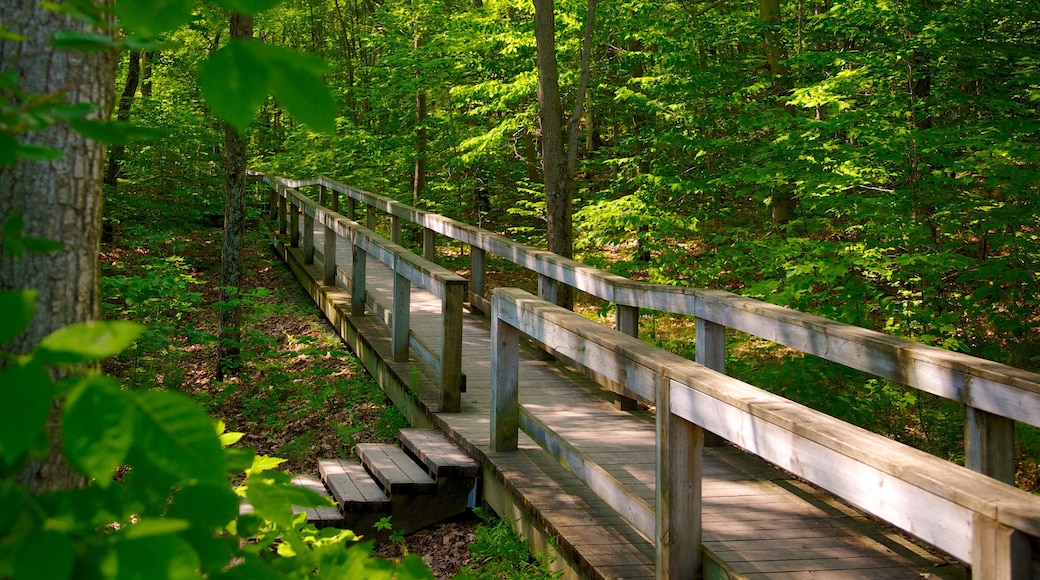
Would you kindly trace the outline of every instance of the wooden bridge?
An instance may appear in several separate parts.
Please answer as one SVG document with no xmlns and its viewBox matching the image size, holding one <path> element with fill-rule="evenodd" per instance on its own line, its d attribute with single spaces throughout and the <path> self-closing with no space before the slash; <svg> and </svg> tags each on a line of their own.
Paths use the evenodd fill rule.
<svg viewBox="0 0 1040 580">
<path fill-rule="evenodd" d="M 1040 426 L 1040 375 L 721 292 L 638 283 L 516 242 L 499 235 L 324 178 L 300 182 L 259 175 L 268 186 L 263 202 L 270 210 L 275 244 L 306 289 L 414 427 L 436 427 L 480 463 L 482 500 L 526 535 L 534 548 L 549 550 L 566 577 L 621 578 L 874 578 L 965 577 L 1003 579 L 1040 577 L 1040 498 L 1012 487 L 1014 421 Z M 967 467 L 956 465 L 809 409 L 724 375 L 725 329 L 735 329 L 964 404 Z M 684 314 L 696 319 L 696 362 L 685 359 L 635 339 L 640 309 Z M 617 305 L 616 329 L 608 328 L 552 304 L 556 280 Z M 536 272 L 541 298 L 517 289 L 497 288 L 487 300 L 485 273 L 488 253 Z M 445 235 L 471 250 L 470 279 L 437 265 L 436 237 Z M 422 229 L 422 257 L 401 246 L 403 228 Z M 381 221 L 390 239 L 374 232 Z"/>
</svg>

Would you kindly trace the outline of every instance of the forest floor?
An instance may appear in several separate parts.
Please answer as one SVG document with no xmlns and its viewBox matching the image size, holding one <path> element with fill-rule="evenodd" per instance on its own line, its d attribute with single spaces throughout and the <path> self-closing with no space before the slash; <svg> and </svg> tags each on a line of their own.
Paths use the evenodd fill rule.
<svg viewBox="0 0 1040 580">
<path fill-rule="evenodd" d="M 244 252 L 242 370 L 238 377 L 215 381 L 217 318 L 213 304 L 219 300 L 221 229 L 193 223 L 188 227 L 156 227 L 146 219 L 117 227 L 112 240 L 103 243 L 101 259 L 104 276 L 104 316 L 133 319 L 150 326 L 145 335 L 129 351 L 106 363 L 105 370 L 137 389 L 160 387 L 188 393 L 231 431 L 245 432 L 242 442 L 260 453 L 285 458 L 287 471 L 294 474 L 316 474 L 319 457 L 353 458 L 356 443 L 392 441 L 406 422 L 304 293 L 259 232 L 249 234 Z M 438 578 L 450 578 L 464 568 L 474 577 L 494 577 L 484 568 L 503 565 L 494 554 L 474 554 L 469 547 L 481 536 L 502 533 L 503 524 L 483 520 L 472 513 L 407 536 L 403 542 L 378 547 L 379 556 L 394 558 L 409 552 L 423 557 Z M 535 560 L 521 561 L 506 565 L 530 567 Z"/>
</svg>

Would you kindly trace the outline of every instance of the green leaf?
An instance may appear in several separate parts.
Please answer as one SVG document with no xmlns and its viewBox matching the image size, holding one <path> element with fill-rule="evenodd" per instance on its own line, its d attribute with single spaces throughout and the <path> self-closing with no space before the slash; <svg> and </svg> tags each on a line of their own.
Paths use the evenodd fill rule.
<svg viewBox="0 0 1040 580">
<path fill-rule="evenodd" d="M 256 451 L 250 448 L 224 448 L 225 469 L 226 473 L 239 473 L 249 469 L 256 457 Z"/>
<path fill-rule="evenodd" d="M 50 413 L 54 389 L 53 384 L 46 370 L 34 361 L 26 364 L 12 364 L 0 370 L 0 399 L 3 403 L 0 407 L 0 452 L 9 460 L 17 459 L 40 434 L 45 427 Z"/>
<path fill-rule="evenodd" d="M 35 254 L 45 254 L 58 251 L 62 251 L 66 248 L 63 243 L 59 241 L 46 238 L 32 237 L 24 237 L 19 239 L 26 250 Z"/>
<path fill-rule="evenodd" d="M 282 3 L 285 0 L 214 0 L 215 4 L 229 11 L 254 15 L 269 10 Z"/>
<path fill-rule="evenodd" d="M 44 364 L 82 363 L 99 361 L 119 353 L 126 348 L 144 332 L 145 326 L 127 321 L 95 321 L 71 325 L 57 330 L 45 337 L 36 348 L 35 359 Z"/>
<path fill-rule="evenodd" d="M 51 42 L 53 47 L 64 50 L 77 50 L 85 52 L 109 50 L 110 49 L 119 47 L 119 43 L 112 37 L 100 34 L 80 33 L 65 31 L 55 33 Z"/>
<path fill-rule="evenodd" d="M 0 312 L 4 313 L 0 323 L 0 346 L 21 335 L 29 325 L 35 312 L 37 293 L 33 288 L 29 290 L 17 290 L 0 292 Z"/>
<path fill-rule="evenodd" d="M 151 536 L 120 542 L 110 551 L 102 556 L 101 571 L 103 576 L 117 580 L 149 580 L 159 578 L 166 580 L 197 579 L 200 561 L 197 553 L 186 541 L 175 535 Z"/>
<path fill-rule="evenodd" d="M 192 526 L 188 520 L 171 517 L 163 517 L 161 518 L 154 518 L 142 519 L 131 525 L 125 527 L 120 531 L 120 535 L 127 540 L 174 534 L 188 529 Z"/>
<path fill-rule="evenodd" d="M 126 145 L 137 141 L 148 140 L 156 140 L 167 136 L 168 132 L 154 128 L 137 125 L 131 123 L 114 121 L 107 122 L 103 121 L 86 119 L 75 119 L 69 121 L 69 126 L 82 135 L 96 141 L 116 145 Z"/>
<path fill-rule="evenodd" d="M 122 26 L 137 35 L 146 38 L 153 38 L 163 33 L 177 28 L 190 22 L 194 3 L 192 0 L 120 0 L 116 5 L 116 12 Z"/>
<path fill-rule="evenodd" d="M 58 580 L 69 578 L 72 574 L 75 558 L 74 544 L 67 535 L 53 530 L 41 530 L 26 537 L 17 550 L 14 563 L 14 579 L 29 579 L 44 578 Z"/>
<path fill-rule="evenodd" d="M 293 513 L 292 506 L 306 507 L 330 505 L 330 499 L 309 489 L 292 484 L 290 478 L 287 474 L 278 472 L 266 472 L 259 476 L 251 476 L 248 480 L 245 489 L 246 496 L 256 513 L 280 525 L 287 527 L 292 525 Z"/>
<path fill-rule="evenodd" d="M 111 474 L 124 460 L 133 441 L 134 409 L 126 394 L 113 379 L 103 376 L 95 376 L 87 379 L 69 394 L 64 410 L 63 431 L 64 452 L 70 463 L 86 475 L 96 480 L 97 486 L 106 487 L 111 481 Z"/>
<path fill-rule="evenodd" d="M 331 92 L 321 76 L 327 69 L 327 65 L 320 59 L 282 47 L 267 45 L 262 45 L 267 61 L 273 64 L 274 77 L 272 86 L 273 92 L 279 103 L 298 120 L 306 124 L 316 131 L 331 134 L 335 132 L 336 104 Z"/>
<path fill-rule="evenodd" d="M 211 420 L 202 409 L 186 396 L 180 393 L 155 391 L 135 394 L 134 399 L 138 408 L 134 445 L 149 462 L 161 470 L 184 481 L 193 480 L 218 483 L 225 481 L 223 450 L 213 428 Z"/>
<path fill-rule="evenodd" d="M 272 76 L 270 65 L 262 59 L 261 50 L 255 47 L 263 45 L 254 41 L 231 41 L 199 66 L 199 83 L 205 98 L 216 115 L 229 123 L 241 132 L 245 131 L 261 105 L 266 101 Z"/>
<path fill-rule="evenodd" d="M 0 166 L 14 166 L 18 158 L 19 142 L 12 134 L 5 132 L 0 132 Z"/>
<path fill-rule="evenodd" d="M 166 516 L 190 521 L 193 526 L 211 531 L 215 529 L 224 527 L 238 516 L 241 498 L 231 490 L 230 486 L 226 481 L 223 485 L 213 484 L 196 484 L 185 486 L 179 489 Z"/>
<path fill-rule="evenodd" d="M 58 159 L 64 156 L 64 152 L 60 150 L 38 145 L 28 144 L 19 144 L 17 151 L 18 158 L 30 161 L 50 161 Z"/>
</svg>

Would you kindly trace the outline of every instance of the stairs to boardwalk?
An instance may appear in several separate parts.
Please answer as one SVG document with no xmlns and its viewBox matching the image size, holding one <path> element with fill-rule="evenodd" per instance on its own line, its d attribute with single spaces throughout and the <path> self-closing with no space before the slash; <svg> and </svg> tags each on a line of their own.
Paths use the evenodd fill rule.
<svg viewBox="0 0 1040 580">
<path fill-rule="evenodd" d="M 336 507 L 301 508 L 316 527 L 335 527 L 349 529 L 364 537 L 384 541 L 390 536 L 390 530 L 376 530 L 375 525 L 388 516 L 393 530 L 408 534 L 465 512 L 477 479 L 478 465 L 435 430 L 404 429 L 399 432 L 400 447 L 392 444 L 358 444 L 357 451 L 360 462 L 336 459 L 319 459 L 320 480 L 312 477 L 297 477 L 295 482 L 332 498 Z"/>
</svg>

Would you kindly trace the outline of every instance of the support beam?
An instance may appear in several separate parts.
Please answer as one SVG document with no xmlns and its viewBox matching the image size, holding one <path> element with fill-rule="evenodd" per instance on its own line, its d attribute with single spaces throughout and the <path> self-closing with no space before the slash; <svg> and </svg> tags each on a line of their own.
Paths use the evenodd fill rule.
<svg viewBox="0 0 1040 580">
<path fill-rule="evenodd" d="M 1026 534 L 997 522 L 977 513 L 974 516 L 971 569 L 972 577 L 989 580 L 1027 580 L 1033 578 L 1032 569 L 1032 542 Z"/>
<path fill-rule="evenodd" d="M 294 199 L 290 199 L 288 208 L 289 212 L 289 223 L 290 247 L 296 248 L 300 246 L 299 207 Z"/>
<path fill-rule="evenodd" d="M 722 325 L 700 318 L 696 318 L 695 323 L 696 342 L 695 349 L 695 362 L 720 373 L 725 373 L 725 351 L 726 327 Z M 725 439 L 713 433 L 707 432 L 704 437 L 704 445 L 708 447 L 720 447 L 726 444 Z"/>
<path fill-rule="evenodd" d="M 672 414 L 670 401 L 671 383 L 667 377 L 659 375 L 656 387 L 657 484 L 656 489 L 656 579 L 661 580 L 676 578 L 694 578 L 702 565 L 702 520 L 701 487 L 703 440 L 703 429 Z"/>
<path fill-rule="evenodd" d="M 308 213 L 304 213 L 303 244 L 303 264 L 309 265 L 314 263 L 314 236 L 315 232 L 314 223 L 314 217 Z"/>
<path fill-rule="evenodd" d="M 395 263 L 394 274 L 393 301 L 392 336 L 392 357 L 395 362 L 403 362 L 408 360 L 409 346 L 410 312 L 411 282 L 400 272 L 397 264 Z M 395 262 L 400 258 L 395 257 Z"/>
<path fill-rule="evenodd" d="M 337 235 L 334 230 L 325 224 L 324 228 L 323 251 L 324 260 L 323 283 L 327 286 L 334 286 L 336 283 L 337 269 L 336 257 Z"/>
<path fill-rule="evenodd" d="M 471 305 L 472 310 L 479 313 L 483 313 L 482 305 L 485 292 L 486 282 L 485 274 L 486 268 L 486 251 L 478 246 L 470 245 L 471 263 L 471 288 L 469 301 Z"/>
<path fill-rule="evenodd" d="M 463 329 L 462 308 L 467 288 L 466 283 L 445 283 L 441 307 L 443 325 L 440 358 L 440 386 L 441 390 L 440 411 L 450 413 L 459 412 L 461 408 L 462 358 Z"/>
<path fill-rule="evenodd" d="M 490 411 L 491 431 L 491 449 L 496 452 L 517 450 L 519 433 L 518 369 L 519 357 L 519 331 L 500 318 L 499 301 L 493 298 L 491 309 L 491 407 Z"/>
<path fill-rule="evenodd" d="M 1015 472 L 1014 451 L 1015 429 L 1013 420 L 968 406 L 965 410 L 965 466 L 974 471 L 984 474 L 1011 485 L 1015 484 Z"/>
<path fill-rule="evenodd" d="M 365 311 L 366 277 L 366 272 L 367 252 L 356 244 L 356 240 L 352 240 L 352 250 L 353 272 L 350 291 L 351 297 L 351 314 L 355 316 L 364 315 Z"/>
<path fill-rule="evenodd" d="M 427 260 L 436 263 L 436 233 L 431 229 L 427 228 L 423 228 L 423 257 Z"/>
</svg>

